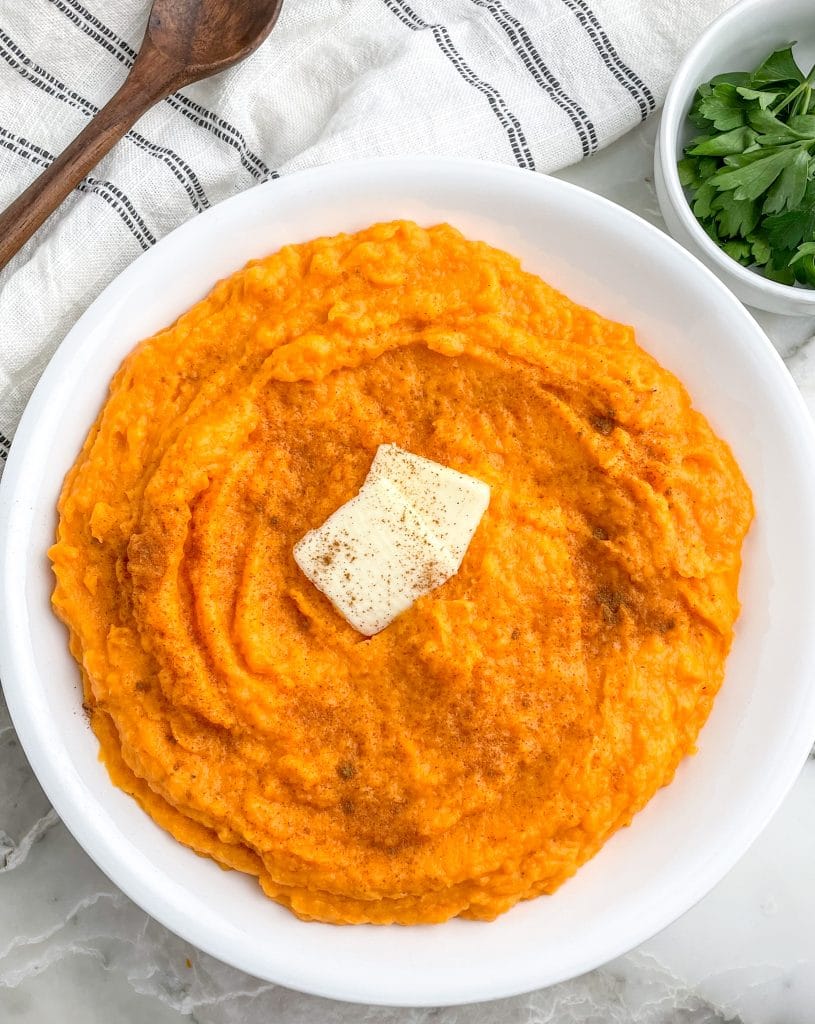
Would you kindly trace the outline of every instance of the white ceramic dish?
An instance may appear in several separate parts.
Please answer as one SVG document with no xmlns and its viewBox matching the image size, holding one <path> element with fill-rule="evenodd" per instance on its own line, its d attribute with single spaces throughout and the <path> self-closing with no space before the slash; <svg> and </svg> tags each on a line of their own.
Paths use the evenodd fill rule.
<svg viewBox="0 0 815 1024">
<path fill-rule="evenodd" d="M 746 303 L 760 309 L 783 314 L 815 315 L 815 290 L 783 285 L 769 280 L 756 271 L 743 267 L 724 253 L 709 237 L 693 215 L 678 177 L 677 162 L 685 145 L 698 131 L 687 122 L 687 116 L 697 87 L 723 71 L 752 70 L 773 50 L 796 42 L 795 55 L 806 72 L 815 62 L 815 8 L 810 0 L 743 0 L 717 19 L 698 40 L 682 62 L 668 92 L 661 118 L 655 154 L 655 186 L 662 215 L 672 235 L 698 256 Z"/>
<path fill-rule="evenodd" d="M 61 817 L 99 866 L 144 909 L 191 942 L 250 973 L 302 990 L 345 999 L 384 1004 L 433 1005 L 483 1000 L 533 989 L 585 972 L 645 940 L 690 907 L 724 875 L 766 824 L 794 780 L 815 735 L 815 534 L 815 446 L 809 414 L 782 362 L 753 319 L 715 277 L 671 239 L 625 210 L 565 182 L 500 166 L 452 160 L 407 159 L 346 164 L 302 173 L 245 192 L 185 225 L 139 259 L 103 293 L 68 336 L 46 371 L 20 425 L 0 490 L 0 670 L 14 723 L 34 769 Z M 469 234 L 506 248 L 571 296 L 609 315 L 636 324 L 642 344 L 686 382 L 697 405 L 732 446 L 756 495 L 757 520 L 747 541 L 741 590 L 744 607 L 723 690 L 701 737 L 699 754 L 682 765 L 674 782 L 554 896 L 522 904 L 490 925 L 456 920 L 436 927 L 341 928 L 301 922 L 262 896 L 254 880 L 219 868 L 176 843 L 109 782 L 80 708 L 77 670 L 68 654 L 64 630 L 50 612 L 51 577 L 46 557 L 60 484 L 105 396 L 108 379 L 133 343 L 166 324 L 206 293 L 216 279 L 280 245 L 400 215 L 426 224 L 447 219 Z"/>
</svg>

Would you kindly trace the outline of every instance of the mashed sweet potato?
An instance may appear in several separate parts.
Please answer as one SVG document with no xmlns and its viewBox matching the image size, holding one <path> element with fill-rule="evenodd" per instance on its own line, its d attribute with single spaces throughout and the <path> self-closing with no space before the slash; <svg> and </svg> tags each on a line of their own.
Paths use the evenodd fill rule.
<svg viewBox="0 0 815 1024">
<path fill-rule="evenodd" d="M 693 748 L 720 684 L 738 610 L 740 550 L 752 516 L 751 494 L 727 446 L 692 407 L 682 384 L 635 344 L 633 331 L 572 303 L 506 255 L 442 225 L 427 230 L 403 221 L 285 248 L 233 275 L 170 328 L 141 343 L 125 361 L 62 492 L 57 544 L 50 550 L 57 582 L 53 600 L 84 676 L 84 698 L 111 777 L 179 840 L 222 864 L 258 875 L 264 892 L 304 918 L 333 922 L 438 922 L 455 915 L 489 920 L 520 900 L 553 891 L 641 809 Z M 458 574 L 368 641 L 356 633 L 296 568 L 292 545 L 358 491 L 378 445 L 390 442 L 488 482 L 492 499 Z"/>
</svg>

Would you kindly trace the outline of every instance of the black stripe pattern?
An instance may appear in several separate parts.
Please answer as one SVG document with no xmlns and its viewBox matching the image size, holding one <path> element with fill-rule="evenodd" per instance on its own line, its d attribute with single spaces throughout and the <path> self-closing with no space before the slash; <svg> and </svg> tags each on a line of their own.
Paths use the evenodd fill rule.
<svg viewBox="0 0 815 1024">
<path fill-rule="evenodd" d="M 517 164 L 522 168 L 534 170 L 535 164 L 520 122 L 508 107 L 498 90 L 491 84 L 479 78 L 464 60 L 453 43 L 446 26 L 440 23 L 430 24 L 421 19 L 405 0 L 382 0 L 388 8 L 406 26 L 413 31 L 430 31 L 440 51 L 448 59 L 462 79 L 485 96 L 493 112 L 506 134 Z"/>
<path fill-rule="evenodd" d="M 182 93 L 176 93 L 167 97 L 164 102 L 184 116 L 194 124 L 204 129 L 217 138 L 236 150 L 242 165 L 258 182 L 280 178 L 278 171 L 268 168 L 266 164 L 249 149 L 243 136 L 238 129 L 211 111 L 196 103 Z"/>
<path fill-rule="evenodd" d="M 4 31 L 0 28 L 0 57 L 23 77 L 48 94 L 82 112 L 85 116 L 92 117 L 100 111 L 97 106 L 69 88 L 53 75 L 31 60 Z M 132 129 L 125 137 L 139 148 L 163 162 L 171 171 L 184 189 L 195 211 L 200 212 L 209 207 L 210 203 L 195 173 L 183 159 L 171 149 L 153 143 Z"/>
<path fill-rule="evenodd" d="M 488 11 L 506 35 L 529 73 L 538 85 L 569 118 L 577 133 L 584 157 L 593 154 L 598 148 L 598 139 L 595 126 L 582 106 L 569 96 L 563 88 L 561 83 L 546 65 L 522 23 L 516 18 L 497 0 L 471 0 L 475 5 Z"/>
<path fill-rule="evenodd" d="M 79 192 L 97 195 L 111 206 L 136 239 L 142 249 L 146 251 L 157 239 L 126 195 L 116 185 L 88 176 L 76 187 Z M 39 167 L 46 168 L 54 159 L 54 155 L 48 151 L 23 138 L 14 135 L 0 125 L 0 145 L 4 148 Z"/>
<path fill-rule="evenodd" d="M 561 0 L 575 16 L 591 40 L 595 48 L 606 66 L 618 82 L 630 93 L 637 103 L 643 120 L 656 108 L 656 101 L 650 90 L 635 72 L 623 62 L 596 16 L 585 0 Z"/>
<path fill-rule="evenodd" d="M 183 115 L 194 124 L 208 131 L 236 151 L 243 166 L 257 181 L 263 181 L 280 176 L 272 170 L 249 148 L 243 135 L 234 125 L 180 93 L 175 93 L 164 100 L 169 106 Z M 136 58 L 137 51 L 76 0 L 49 0 L 52 4 L 86 35 L 108 52 L 127 68 L 131 67 Z"/>
<path fill-rule="evenodd" d="M 0 433 L 0 462 L 5 462 L 7 458 L 11 442 L 1 431 Z"/>
</svg>

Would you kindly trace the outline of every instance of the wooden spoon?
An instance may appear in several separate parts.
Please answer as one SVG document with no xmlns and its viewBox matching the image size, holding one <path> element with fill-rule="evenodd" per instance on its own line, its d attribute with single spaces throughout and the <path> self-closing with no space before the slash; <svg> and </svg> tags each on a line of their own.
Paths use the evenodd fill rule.
<svg viewBox="0 0 815 1024">
<path fill-rule="evenodd" d="M 177 89 L 231 67 L 253 52 L 272 30 L 284 0 L 154 0 L 141 50 L 122 86 L 65 150 L 0 216 L 0 270 L 4 266 L 86 175 L 148 108 Z"/>
</svg>

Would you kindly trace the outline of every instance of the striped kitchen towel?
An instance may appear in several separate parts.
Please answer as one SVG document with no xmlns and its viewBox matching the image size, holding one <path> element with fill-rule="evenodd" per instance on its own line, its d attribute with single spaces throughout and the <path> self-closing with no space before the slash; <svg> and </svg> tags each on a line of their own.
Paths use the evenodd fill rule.
<svg viewBox="0 0 815 1024">
<path fill-rule="evenodd" d="M 278 26 L 260 50 L 240 67 L 169 97 L 139 121 L 0 276 L 0 470 L 21 411 L 49 356 L 90 301 L 129 262 L 186 219 L 244 188 L 291 171 L 344 158 L 391 154 L 450 154 L 504 161 L 532 171 L 551 171 L 588 156 L 651 114 L 662 99 L 675 66 L 695 36 L 733 0 L 417 0 L 286 0 Z M 122 82 L 137 53 L 150 0 L 0 0 L 0 207 L 5 206 L 59 153 Z"/>
</svg>

